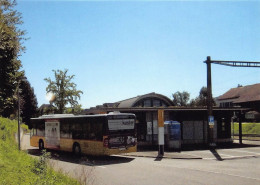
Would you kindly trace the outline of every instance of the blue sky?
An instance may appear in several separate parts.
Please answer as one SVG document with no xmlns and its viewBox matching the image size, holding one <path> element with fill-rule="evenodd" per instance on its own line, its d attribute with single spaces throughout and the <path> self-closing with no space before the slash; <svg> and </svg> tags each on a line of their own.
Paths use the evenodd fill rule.
<svg viewBox="0 0 260 185">
<path fill-rule="evenodd" d="M 191 98 L 198 96 L 201 87 L 206 85 L 206 66 L 203 62 L 208 55 L 214 60 L 260 61 L 260 2 L 254 1 L 142 1 L 37 1 L 19 0 L 16 9 L 22 13 L 24 23 L 21 27 L 28 32 L 29 40 L 24 43 L 28 50 L 20 58 L 27 76 L 35 91 L 39 106 L 44 103 L 48 103 L 45 97 L 47 84 L 43 79 L 47 77 L 53 78 L 53 69 L 69 69 L 69 74 L 74 74 L 77 87 L 84 92 L 79 102 L 85 108 L 105 103 L 117 101 L 152 92 L 160 93 L 171 98 L 172 93 L 179 91 L 187 91 L 191 94 Z M 213 96 L 218 96 L 238 84 L 247 85 L 259 83 L 260 79 L 260 68 L 238 68 L 213 65 L 212 70 Z"/>
</svg>

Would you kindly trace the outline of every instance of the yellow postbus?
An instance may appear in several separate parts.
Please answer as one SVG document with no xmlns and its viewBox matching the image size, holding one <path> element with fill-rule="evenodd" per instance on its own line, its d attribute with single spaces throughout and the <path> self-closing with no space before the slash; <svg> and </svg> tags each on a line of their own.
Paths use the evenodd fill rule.
<svg viewBox="0 0 260 185">
<path fill-rule="evenodd" d="M 135 115 L 130 113 L 124 113 L 114 112 L 109 114 L 89 115 L 58 114 L 50 115 L 44 115 L 37 118 L 31 118 L 32 128 L 30 142 L 31 146 L 38 147 L 43 150 L 44 148 L 72 152 L 77 155 L 83 154 L 92 155 L 108 155 L 132 152 L 136 152 L 137 144 L 135 124 Z"/>
</svg>

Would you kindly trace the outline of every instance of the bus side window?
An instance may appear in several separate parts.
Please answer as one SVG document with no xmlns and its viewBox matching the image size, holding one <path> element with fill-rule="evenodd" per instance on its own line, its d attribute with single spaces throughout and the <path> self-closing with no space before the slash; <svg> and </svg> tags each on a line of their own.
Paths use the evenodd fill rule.
<svg viewBox="0 0 260 185">
<path fill-rule="evenodd" d="M 36 134 L 39 136 L 44 136 L 45 134 L 45 122 L 43 121 L 41 121 L 36 124 L 38 124 L 37 127 Z"/>
<path fill-rule="evenodd" d="M 75 139 L 82 139 L 82 133 L 83 135 L 82 128 L 82 124 L 80 123 L 75 123 L 73 124 L 72 125 L 72 130 L 71 128 L 72 132 L 72 138 Z"/>
<path fill-rule="evenodd" d="M 101 120 L 97 118 L 96 117 L 93 121 L 93 123 L 91 125 L 91 135 L 90 135 L 92 140 L 95 140 L 102 141 L 103 137 L 103 129 L 102 125 L 103 125 Z"/>
<path fill-rule="evenodd" d="M 102 122 L 98 122 L 96 125 L 96 139 L 100 141 L 104 140 L 103 139 L 103 126 Z"/>
<path fill-rule="evenodd" d="M 68 122 L 66 123 L 62 123 L 60 126 L 60 130 L 61 128 L 60 133 L 61 133 L 60 137 L 63 138 L 70 138 L 70 132 L 68 131 L 70 131 L 69 127 L 69 123 Z"/>
<path fill-rule="evenodd" d="M 83 139 L 90 139 L 90 123 L 89 122 L 87 123 L 83 123 L 83 133 L 82 136 L 83 134 Z"/>
<path fill-rule="evenodd" d="M 37 128 L 36 130 L 36 125 L 37 124 L 33 123 L 32 134 L 34 136 L 38 135 L 36 133 Z"/>
</svg>

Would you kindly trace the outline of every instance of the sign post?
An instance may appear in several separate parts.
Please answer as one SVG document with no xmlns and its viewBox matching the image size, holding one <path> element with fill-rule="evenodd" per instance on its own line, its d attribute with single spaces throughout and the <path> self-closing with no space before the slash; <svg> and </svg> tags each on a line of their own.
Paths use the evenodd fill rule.
<svg viewBox="0 0 260 185">
<path fill-rule="evenodd" d="M 209 116 L 208 119 L 209 131 L 208 129 L 209 133 L 209 137 L 210 135 L 209 141 L 210 141 L 209 145 L 215 147 L 213 146 L 217 146 L 216 145 L 214 141 L 214 116 Z"/>
<path fill-rule="evenodd" d="M 158 155 L 163 156 L 164 154 L 164 111 L 163 109 L 159 109 L 158 112 L 158 144 L 159 146 Z"/>
</svg>

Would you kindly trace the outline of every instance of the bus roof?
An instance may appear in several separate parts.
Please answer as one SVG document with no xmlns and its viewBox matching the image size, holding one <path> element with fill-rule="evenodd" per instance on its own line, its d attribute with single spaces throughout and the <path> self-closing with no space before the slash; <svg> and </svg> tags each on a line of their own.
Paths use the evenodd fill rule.
<svg viewBox="0 0 260 185">
<path fill-rule="evenodd" d="M 123 115 L 131 115 L 135 116 L 135 114 L 131 113 L 125 113 L 115 112 L 111 112 L 107 114 L 103 114 L 87 115 L 82 115 L 66 114 L 58 114 L 44 115 L 40 116 L 37 118 L 30 118 L 34 120 L 35 119 L 52 119 L 69 118 L 76 118 L 93 117 L 106 117 L 110 115 L 116 116 Z"/>
</svg>

